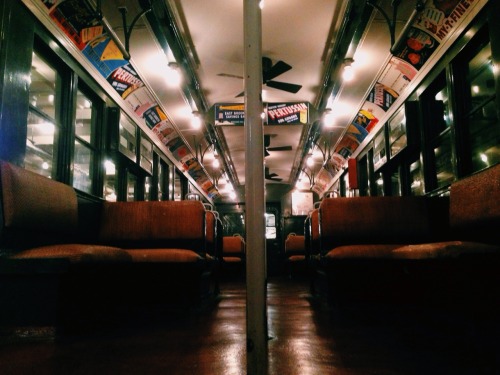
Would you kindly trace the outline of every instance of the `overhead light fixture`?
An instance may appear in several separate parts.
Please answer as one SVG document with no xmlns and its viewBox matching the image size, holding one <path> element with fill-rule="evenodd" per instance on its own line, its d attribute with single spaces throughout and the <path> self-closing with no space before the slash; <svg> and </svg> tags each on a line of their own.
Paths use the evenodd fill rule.
<svg viewBox="0 0 500 375">
<path fill-rule="evenodd" d="M 264 8 L 264 0 L 260 0 L 259 4 L 259 8 L 262 9 Z"/>
<path fill-rule="evenodd" d="M 191 126 L 195 129 L 200 129 L 202 124 L 202 120 L 199 112 L 197 111 L 193 111 L 192 113 Z"/>
<path fill-rule="evenodd" d="M 312 167 L 314 164 L 314 159 L 312 155 L 309 155 L 308 159 L 307 159 L 306 163 L 308 167 Z"/>
<path fill-rule="evenodd" d="M 323 113 L 323 125 L 326 127 L 333 127 L 335 124 L 335 116 L 331 108 L 326 108 Z"/>
<path fill-rule="evenodd" d="M 355 61 L 351 58 L 346 58 L 344 61 L 344 67 L 342 75 L 343 80 L 347 82 L 352 80 L 354 78 L 354 74 L 352 64 Z"/>
<path fill-rule="evenodd" d="M 167 77 L 167 82 L 170 86 L 174 86 L 177 87 L 181 85 L 182 79 L 181 72 L 179 66 L 176 62 L 169 62 L 168 65 L 169 69 L 168 70 Z"/>
<path fill-rule="evenodd" d="M 215 158 L 212 163 L 213 168 L 219 168 L 220 164 L 218 159 L 216 158 Z"/>
</svg>

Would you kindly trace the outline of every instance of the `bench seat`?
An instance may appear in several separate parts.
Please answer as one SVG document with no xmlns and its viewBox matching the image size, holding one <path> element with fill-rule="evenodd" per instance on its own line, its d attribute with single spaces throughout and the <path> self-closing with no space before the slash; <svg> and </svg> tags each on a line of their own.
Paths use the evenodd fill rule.
<svg viewBox="0 0 500 375">
<path fill-rule="evenodd" d="M 479 306 L 500 307 L 500 274 L 497 270 L 500 265 L 500 238 L 497 233 L 500 226 L 500 164 L 451 184 L 449 197 L 377 197 L 327 198 L 322 201 L 319 208 L 319 254 L 312 257 L 312 263 L 315 268 L 314 291 L 335 302 L 356 299 L 365 300 L 412 303 L 422 302 L 475 308 Z"/>
</svg>

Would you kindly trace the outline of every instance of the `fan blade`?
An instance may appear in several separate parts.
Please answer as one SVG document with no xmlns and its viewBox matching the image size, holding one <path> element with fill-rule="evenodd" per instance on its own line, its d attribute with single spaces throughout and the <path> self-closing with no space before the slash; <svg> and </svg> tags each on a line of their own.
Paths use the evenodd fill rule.
<svg viewBox="0 0 500 375">
<path fill-rule="evenodd" d="M 280 60 L 267 71 L 263 71 L 263 77 L 264 83 L 292 69 L 292 67 L 286 63 Z"/>
<path fill-rule="evenodd" d="M 281 181 L 284 179 L 280 178 L 268 178 L 266 177 L 267 180 L 274 181 Z"/>
<path fill-rule="evenodd" d="M 264 157 L 266 157 L 270 155 L 270 154 L 267 149 L 268 148 L 264 148 Z"/>
<path fill-rule="evenodd" d="M 244 91 L 240 93 L 236 96 L 236 98 L 241 97 L 245 96 L 244 95 Z"/>
<path fill-rule="evenodd" d="M 270 146 L 270 140 L 271 136 L 268 134 L 264 134 L 264 147 L 266 148 Z"/>
<path fill-rule="evenodd" d="M 302 86 L 300 85 L 276 81 L 269 81 L 265 84 L 269 87 L 274 88 L 292 93 L 296 93 L 300 90 Z"/>
<path fill-rule="evenodd" d="M 288 151 L 292 150 L 292 146 L 288 145 L 288 146 L 269 147 L 268 146 L 267 151 Z"/>
<path fill-rule="evenodd" d="M 242 79 L 245 77 L 241 76 L 227 73 L 218 73 L 217 76 L 226 77 L 231 78 Z"/>
</svg>

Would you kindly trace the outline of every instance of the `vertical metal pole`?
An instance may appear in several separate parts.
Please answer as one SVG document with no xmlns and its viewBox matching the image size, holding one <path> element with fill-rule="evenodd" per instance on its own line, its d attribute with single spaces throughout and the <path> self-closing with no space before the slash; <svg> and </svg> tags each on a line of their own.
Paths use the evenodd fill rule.
<svg viewBox="0 0 500 375">
<path fill-rule="evenodd" d="M 246 149 L 245 156 L 246 160 L 245 171 L 246 233 L 247 259 L 246 258 L 247 296 L 246 306 L 247 312 L 247 375 L 267 375 L 268 360 L 267 335 L 266 282 L 265 198 L 264 187 L 264 152 L 261 93 L 262 89 L 262 67 L 261 63 L 262 47 L 261 36 L 262 30 L 259 0 L 244 0 L 244 35 L 245 57 L 245 143 Z"/>
</svg>

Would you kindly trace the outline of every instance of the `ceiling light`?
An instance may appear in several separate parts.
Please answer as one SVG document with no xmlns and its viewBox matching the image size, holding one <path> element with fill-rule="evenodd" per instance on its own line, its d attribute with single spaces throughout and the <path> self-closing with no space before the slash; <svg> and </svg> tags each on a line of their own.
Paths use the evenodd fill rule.
<svg viewBox="0 0 500 375">
<path fill-rule="evenodd" d="M 168 67 L 169 67 L 166 79 L 167 79 L 167 83 L 171 86 L 175 86 L 177 87 L 181 85 L 182 79 L 181 72 L 178 64 L 174 62 L 170 62 L 169 64 L 168 62 Z"/>
<path fill-rule="evenodd" d="M 264 0 L 260 0 L 259 4 L 259 8 L 262 9 L 264 8 Z"/>
<path fill-rule="evenodd" d="M 200 129 L 202 124 L 202 120 L 200 115 L 198 111 L 193 111 L 192 114 L 191 122 L 191 126 L 195 129 Z"/>
<path fill-rule="evenodd" d="M 215 168 L 219 168 L 220 164 L 218 159 L 216 158 L 215 158 L 212 163 L 212 166 Z"/>
<path fill-rule="evenodd" d="M 354 60 L 349 58 L 344 60 L 344 67 L 342 75 L 344 81 L 350 81 L 354 78 L 354 74 L 352 65 L 351 65 L 354 61 Z"/>
<path fill-rule="evenodd" d="M 326 108 L 323 114 L 323 125 L 326 127 L 333 127 L 335 124 L 335 116 L 331 108 Z"/>
</svg>

